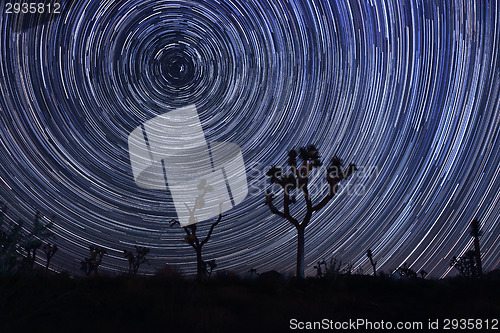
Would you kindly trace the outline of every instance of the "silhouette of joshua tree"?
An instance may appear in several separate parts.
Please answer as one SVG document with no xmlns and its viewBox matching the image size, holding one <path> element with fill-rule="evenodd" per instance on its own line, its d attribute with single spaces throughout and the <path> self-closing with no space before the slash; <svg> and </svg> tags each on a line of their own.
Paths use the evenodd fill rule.
<svg viewBox="0 0 500 333">
<path fill-rule="evenodd" d="M 32 230 L 29 235 L 25 238 L 21 244 L 21 248 L 22 247 L 26 253 L 26 257 L 24 260 L 24 267 L 28 270 L 32 270 L 36 259 L 36 255 L 38 250 L 43 244 L 43 239 L 52 238 L 54 237 L 54 233 L 49 229 L 54 225 L 55 216 L 53 216 L 51 221 L 47 224 L 43 225 L 40 221 L 41 215 L 39 211 L 35 212 L 34 226 Z"/>
<path fill-rule="evenodd" d="M 366 253 L 367 257 L 368 257 L 373 268 L 373 273 L 375 278 L 377 276 L 376 269 L 377 262 L 375 261 L 374 263 L 371 249 L 368 249 Z"/>
<path fill-rule="evenodd" d="M 325 266 L 327 265 L 325 260 L 322 260 L 317 262 L 317 265 L 316 265 L 312 268 L 316 269 L 316 277 L 318 278 L 322 278 L 324 277 L 324 273 L 323 266 Z"/>
<path fill-rule="evenodd" d="M 89 246 L 90 253 L 90 257 L 85 259 L 81 261 L 81 270 L 84 271 L 87 276 L 89 276 L 93 271 L 96 276 L 99 265 L 102 263 L 103 256 L 106 254 L 106 250 L 103 248 L 91 245 L 92 246 Z"/>
<path fill-rule="evenodd" d="M 22 237 L 22 222 L 21 220 L 14 226 L 10 228 L 2 228 L 4 223 L 4 219 L 8 209 L 6 204 L 0 201 L 0 272 L 10 272 L 14 269 L 17 264 L 19 255 L 17 249 L 19 243 Z"/>
<path fill-rule="evenodd" d="M 19 219 L 16 225 L 12 227 L 0 230 L 0 271 L 9 272 L 16 268 L 23 269 L 27 272 L 32 270 L 35 262 L 38 249 L 42 246 L 44 240 L 48 238 L 54 238 L 54 234 L 50 230 L 54 223 L 55 217 L 47 224 L 41 223 L 41 214 L 37 211 L 35 215 L 34 224 L 33 228 L 29 234 L 23 234 L 23 229 L 24 221 Z M 5 203 L 0 202 L 0 228 L 3 224 L 5 215 L 7 211 L 7 207 Z M 18 259 L 23 251 L 26 256 L 21 260 Z M 55 250 L 51 255 L 52 257 L 55 253 Z"/>
<path fill-rule="evenodd" d="M 50 265 L 51 258 L 54 256 L 58 249 L 56 244 L 55 244 L 48 243 L 43 246 L 43 250 L 46 256 L 46 270 L 48 270 Z"/>
<path fill-rule="evenodd" d="M 405 263 L 403 265 L 399 267 L 396 271 L 398 272 L 401 277 L 405 278 L 409 278 L 414 279 L 418 277 L 417 273 L 407 265 L 409 264 Z"/>
<path fill-rule="evenodd" d="M 128 274 L 131 275 L 136 275 L 141 264 L 149 262 L 146 256 L 150 251 L 150 249 L 146 247 L 136 246 L 135 245 L 135 249 L 137 254 L 135 256 L 134 253 L 130 251 L 124 250 L 124 255 L 126 259 L 127 257 L 129 264 L 129 269 Z"/>
<path fill-rule="evenodd" d="M 216 267 L 215 260 L 207 261 L 203 260 L 202 253 L 202 249 L 204 245 L 208 242 L 215 228 L 220 222 L 222 218 L 222 214 L 219 214 L 218 219 L 213 223 L 211 225 L 207 235 L 204 239 L 200 241 L 197 234 L 197 225 L 193 224 L 183 227 L 186 234 L 186 236 L 183 241 L 187 243 L 196 251 L 197 265 L 197 281 L 203 281 L 207 276 L 208 278 Z M 172 219 L 170 223 L 170 227 L 180 223 L 176 220 Z"/>
<path fill-rule="evenodd" d="M 216 266 L 215 259 L 207 262 L 203 260 L 202 253 L 202 248 L 209 240 L 215 228 L 220 222 L 222 218 L 222 214 L 220 213 L 217 220 L 213 223 L 211 225 L 207 235 L 201 242 L 197 234 L 197 220 L 194 214 L 197 209 L 204 207 L 204 196 L 213 189 L 210 185 L 209 186 L 204 178 L 199 182 L 198 189 L 203 192 L 196 198 L 195 205 L 192 210 L 185 204 L 190 214 L 190 224 L 184 227 L 183 228 L 186 234 L 184 241 L 190 245 L 195 250 L 197 259 L 197 281 L 203 281 L 206 277 L 210 277 Z M 170 222 L 170 228 L 177 224 L 181 225 L 178 220 L 172 219 Z M 221 206 L 219 210 L 223 210 Z"/>
<path fill-rule="evenodd" d="M 288 164 L 292 173 L 284 174 L 282 168 L 273 165 L 267 173 L 270 178 L 271 184 L 278 184 L 283 190 L 284 200 L 283 211 L 278 210 L 273 203 L 274 195 L 267 190 L 265 204 L 269 206 L 272 213 L 277 215 L 289 221 L 297 230 L 298 238 L 296 276 L 300 279 L 304 279 L 304 235 L 305 229 L 310 221 L 313 213 L 320 210 L 327 205 L 337 192 L 339 182 L 348 177 L 356 170 L 355 164 L 350 164 L 343 172 L 341 169 L 343 164 L 340 158 L 334 157 L 327 169 L 326 179 L 329 185 L 328 192 L 324 198 L 315 205 L 309 193 L 309 176 L 312 170 L 322 165 L 318 151 L 314 145 L 309 145 L 308 147 L 300 148 L 298 153 L 294 150 L 290 150 L 288 154 Z M 301 222 L 290 214 L 290 205 L 296 202 L 294 193 L 297 189 L 304 195 L 306 206 L 306 214 Z M 302 161 L 300 164 L 298 159 Z"/>
</svg>

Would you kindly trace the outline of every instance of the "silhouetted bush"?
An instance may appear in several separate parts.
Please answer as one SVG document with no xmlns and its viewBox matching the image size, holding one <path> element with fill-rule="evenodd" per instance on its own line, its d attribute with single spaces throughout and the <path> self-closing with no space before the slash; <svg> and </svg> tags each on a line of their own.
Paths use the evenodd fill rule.
<svg viewBox="0 0 500 333">
<path fill-rule="evenodd" d="M 45 242 L 54 238 L 54 233 L 50 230 L 53 225 L 55 217 L 53 217 L 49 223 L 45 224 L 41 221 L 42 217 L 41 212 L 36 211 L 33 226 L 29 232 L 24 227 L 24 221 L 20 219 L 15 223 L 8 225 L 5 224 L 7 209 L 7 205 L 0 201 L 0 272 L 8 273 L 19 272 L 26 274 L 32 274 L 38 250 Z M 57 250 L 57 246 L 47 242 L 43 248 L 47 258 L 46 269 L 50 265 L 50 260 Z M 46 247 L 50 245 L 50 252 L 45 252 Z"/>
<path fill-rule="evenodd" d="M 341 277 L 348 276 L 354 274 L 352 270 L 353 268 L 352 264 L 349 262 L 343 265 L 341 261 L 334 258 L 332 258 L 328 261 L 324 260 L 318 262 L 314 267 L 316 270 L 316 278 L 333 280 L 337 279 Z"/>
<path fill-rule="evenodd" d="M 480 276 L 478 267 L 476 254 L 474 250 L 469 250 L 464 256 L 457 258 L 455 255 L 450 262 L 450 266 L 456 269 L 462 277 L 469 278 L 477 278 Z"/>
<path fill-rule="evenodd" d="M 184 279 L 184 277 L 182 271 L 175 266 L 166 264 L 166 265 L 161 268 L 156 270 L 155 276 L 156 278 L 167 279 Z"/>
<path fill-rule="evenodd" d="M 404 263 L 403 265 L 399 267 L 396 271 L 396 274 L 400 276 L 398 277 L 410 279 L 414 279 L 418 277 L 417 273 L 406 264 L 408 263 Z"/>
</svg>

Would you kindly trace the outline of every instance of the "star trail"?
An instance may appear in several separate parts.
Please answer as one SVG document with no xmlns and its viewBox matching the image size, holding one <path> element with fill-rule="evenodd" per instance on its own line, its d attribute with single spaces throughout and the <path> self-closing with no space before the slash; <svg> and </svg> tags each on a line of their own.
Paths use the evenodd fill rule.
<svg viewBox="0 0 500 333">
<path fill-rule="evenodd" d="M 101 270 L 109 272 L 126 271 L 128 264 L 122 253 L 135 245 L 151 247 L 151 264 L 140 269 L 150 273 L 168 263 L 188 273 L 195 272 L 196 254 L 183 241 L 184 231 L 168 224 L 177 215 L 168 191 L 143 190 L 134 183 L 127 145 L 128 133 L 146 121 L 175 108 L 195 103 L 207 140 L 233 142 L 241 147 L 250 188 L 248 198 L 227 213 L 204 248 L 204 259 L 215 259 L 219 268 L 244 273 L 252 268 L 293 273 L 296 257 L 296 231 L 290 223 L 273 214 L 264 203 L 264 193 L 269 184 L 265 173 L 270 165 L 286 164 L 286 151 L 313 143 L 318 147 L 325 163 L 337 153 L 346 163 L 353 162 L 361 169 L 343 182 L 336 197 L 312 219 L 305 232 L 306 274 L 314 274 L 313 265 L 319 260 L 334 257 L 368 273 L 371 267 L 365 253 L 370 247 L 381 271 L 389 272 L 406 262 L 417 272 L 424 268 L 433 278 L 456 274 L 449 268 L 450 257 L 462 255 L 473 246 L 467 230 L 472 219 L 479 218 L 484 235 L 480 238 L 484 271 L 500 267 L 500 3 L 496 1 L 340 1 L 298 0 L 156 1 L 62 0 L 60 13 L 7 13 L 2 4 L 0 51 L 0 200 L 7 203 L 11 222 L 20 218 L 31 224 L 36 209 L 41 211 L 46 222 L 56 213 L 54 230 L 59 250 L 52 260 L 52 267 L 80 274 L 79 263 L 92 244 L 108 249 Z M 293 212 L 299 216 L 306 211 L 299 197 Z M 199 224 L 201 236 L 209 229 L 208 221 Z M 319 185 L 324 175 L 317 171 L 313 178 Z M 281 208 L 279 195 L 274 202 Z"/>
</svg>

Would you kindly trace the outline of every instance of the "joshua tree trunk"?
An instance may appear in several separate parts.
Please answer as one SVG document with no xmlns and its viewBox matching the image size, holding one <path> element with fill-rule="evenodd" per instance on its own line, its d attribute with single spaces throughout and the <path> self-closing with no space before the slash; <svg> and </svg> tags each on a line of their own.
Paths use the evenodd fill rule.
<svg viewBox="0 0 500 333">
<path fill-rule="evenodd" d="M 300 225 L 297 229 L 298 233 L 297 234 L 298 245 L 297 250 L 297 261 L 296 272 L 296 276 L 299 280 L 304 278 L 304 264 L 305 260 L 304 245 L 304 233 L 305 229 L 301 226 Z"/>
<path fill-rule="evenodd" d="M 473 237 L 474 241 L 474 248 L 477 273 L 478 276 L 482 276 L 482 269 L 481 254 L 480 249 L 479 238 L 482 234 L 481 230 L 480 229 L 480 224 L 479 220 L 475 219 L 471 222 L 470 229 L 470 235 Z"/>
<path fill-rule="evenodd" d="M 474 243 L 476 259 L 478 274 L 480 276 L 482 276 L 483 272 L 482 271 L 482 266 L 480 248 L 478 235 L 475 235 L 474 238 Z"/>
<path fill-rule="evenodd" d="M 202 254 L 202 250 L 201 246 L 194 248 L 196 249 L 197 263 L 197 279 L 198 281 L 202 281 L 205 274 L 204 275 L 203 263 Z"/>
<path fill-rule="evenodd" d="M 372 263 L 374 277 L 378 276 L 377 275 L 376 270 L 376 265 L 370 257 L 371 265 Z"/>
<path fill-rule="evenodd" d="M 373 259 L 373 255 L 371 249 L 368 249 L 366 253 L 367 257 L 368 257 L 373 268 L 374 276 L 375 277 L 377 276 L 376 271 L 376 266 L 377 262 L 374 262 Z"/>
</svg>

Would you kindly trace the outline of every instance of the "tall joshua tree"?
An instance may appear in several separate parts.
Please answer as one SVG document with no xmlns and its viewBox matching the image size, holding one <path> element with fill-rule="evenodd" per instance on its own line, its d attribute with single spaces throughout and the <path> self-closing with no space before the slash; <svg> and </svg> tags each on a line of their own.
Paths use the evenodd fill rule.
<svg viewBox="0 0 500 333">
<path fill-rule="evenodd" d="M 215 228 L 220 222 L 222 218 L 222 214 L 219 214 L 217 220 L 211 224 L 210 228 L 206 236 L 203 240 L 200 240 L 197 234 L 197 224 L 191 224 L 184 227 L 183 228 L 186 234 L 184 241 L 190 245 L 194 249 L 196 253 L 197 263 L 197 280 L 201 281 L 211 274 L 212 270 L 216 267 L 215 261 L 213 260 L 207 262 L 203 260 L 202 253 L 202 249 L 204 245 L 208 242 Z M 176 220 L 171 220 L 170 227 L 180 223 Z M 207 269 L 210 268 L 210 271 Z"/>
<path fill-rule="evenodd" d="M 298 238 L 296 276 L 300 279 L 304 279 L 304 232 L 312 217 L 313 213 L 318 211 L 325 207 L 335 195 L 337 191 L 339 182 L 348 177 L 356 170 L 355 164 L 351 164 L 344 170 L 342 170 L 343 163 L 340 158 L 334 157 L 327 168 L 326 179 L 328 183 L 328 191 L 324 197 L 318 202 L 314 204 L 308 190 L 310 172 L 314 169 L 322 165 L 318 151 L 314 145 L 310 145 L 307 147 L 300 148 L 298 152 L 295 150 L 289 150 L 287 163 L 290 168 L 290 172 L 284 173 L 282 168 L 274 166 L 271 167 L 267 174 L 272 184 L 278 184 L 283 190 L 284 200 L 283 211 L 278 210 L 273 203 L 274 195 L 268 191 L 266 194 L 266 203 L 270 208 L 271 212 L 289 221 L 297 230 Z M 306 212 L 304 218 L 300 221 L 290 213 L 290 205 L 296 202 L 294 193 L 298 191 L 304 195 L 306 207 Z"/>
<path fill-rule="evenodd" d="M 373 268 L 373 273 L 375 278 L 377 276 L 376 272 L 376 268 L 377 262 L 375 261 L 374 263 L 373 258 L 373 257 L 371 249 L 368 249 L 366 253 L 367 257 L 368 257 Z"/>
<path fill-rule="evenodd" d="M 480 222 L 476 219 L 475 219 L 471 222 L 470 229 L 470 234 L 474 239 L 474 246 L 475 256 L 476 260 L 477 272 L 479 276 L 482 276 L 483 272 L 482 271 L 482 266 L 480 249 L 479 238 L 482 234 L 481 230 L 480 229 Z"/>
</svg>

